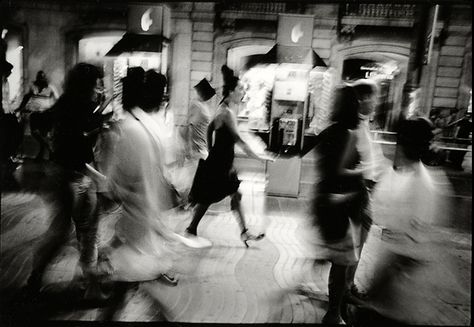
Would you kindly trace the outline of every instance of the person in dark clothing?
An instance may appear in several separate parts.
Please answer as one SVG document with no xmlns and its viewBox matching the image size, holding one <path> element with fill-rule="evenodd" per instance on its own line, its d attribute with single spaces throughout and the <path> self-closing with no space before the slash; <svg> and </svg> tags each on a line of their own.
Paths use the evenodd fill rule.
<svg viewBox="0 0 474 327">
<path fill-rule="evenodd" d="M 96 209 L 97 196 L 95 190 L 95 185 L 86 165 L 93 161 L 93 151 L 94 139 L 84 135 L 88 132 L 98 128 L 103 124 L 100 115 L 93 114 L 102 99 L 102 72 L 95 66 L 84 63 L 79 63 L 72 68 L 66 79 L 64 93 L 53 107 L 53 160 L 60 168 L 60 180 L 57 194 L 61 207 L 47 232 L 34 257 L 33 270 L 28 280 L 27 287 L 30 292 L 39 292 L 43 275 L 46 267 L 67 240 L 71 226 L 71 217 L 75 226 L 80 255 L 79 264 L 86 279 L 92 278 L 95 272 L 97 260 L 97 229 L 98 225 Z"/>
<path fill-rule="evenodd" d="M 369 199 L 363 178 L 363 171 L 356 169 L 361 159 L 356 147 L 357 137 L 354 131 L 358 126 L 360 121 L 358 116 L 359 102 L 353 88 L 347 85 L 336 90 L 333 111 L 331 119 L 333 123 L 320 133 L 316 150 L 318 155 L 317 170 L 319 177 L 316 187 L 313 208 L 314 220 L 322 241 L 321 247 L 318 252 L 318 259 L 324 259 L 331 262 L 328 285 L 329 295 L 329 309 L 321 321 L 325 324 L 337 324 L 342 323 L 341 310 L 343 297 L 348 287 L 346 280 L 350 267 L 358 263 L 363 239 L 362 213 Z"/>
<path fill-rule="evenodd" d="M 187 236 L 192 238 L 197 236 L 197 226 L 211 204 L 218 202 L 231 195 L 231 210 L 236 213 L 241 230 L 241 239 L 248 248 L 248 240 L 258 240 L 264 237 L 264 233 L 256 236 L 248 232 L 240 201 L 242 196 L 238 190 L 240 182 L 233 165 L 234 157 L 234 144 L 239 144 L 250 157 L 263 161 L 272 159 L 262 157 L 256 154 L 241 137 L 237 128 L 235 108 L 241 101 L 243 97 L 243 91 L 238 79 L 227 66 L 223 66 L 222 71 L 224 79 L 223 97 L 215 116 L 209 125 L 207 133 L 209 154 L 206 160 L 201 159 L 199 163 L 190 193 L 190 201 L 196 204 L 192 221 L 186 230 Z"/>
<path fill-rule="evenodd" d="M 4 88 L 8 88 L 7 83 L 7 78 L 11 73 L 13 66 L 6 61 L 0 62 L 2 89 L 2 101 L 0 101 L 2 107 L 0 111 L 0 170 L 1 168 L 0 177 L 0 184 L 2 187 L 2 192 L 15 186 L 16 183 L 12 174 L 16 167 L 16 164 L 12 161 L 12 157 L 15 156 L 21 143 L 22 137 L 22 129 L 15 115 L 6 111 L 6 108 L 3 107 L 3 97 L 9 97 L 6 91 L 4 95 L 3 93 Z"/>
<path fill-rule="evenodd" d="M 24 126 L 25 133 L 30 133 L 39 145 L 39 150 L 36 159 L 40 160 L 44 157 L 45 149 L 50 156 L 51 154 L 50 142 L 48 136 L 48 135 L 52 127 L 52 115 L 50 111 L 51 108 L 58 99 L 58 94 L 55 88 L 50 83 L 45 73 L 40 70 L 37 74 L 34 82 L 32 83 L 28 92 L 24 97 L 17 111 L 21 113 L 22 119 L 22 123 Z"/>
</svg>

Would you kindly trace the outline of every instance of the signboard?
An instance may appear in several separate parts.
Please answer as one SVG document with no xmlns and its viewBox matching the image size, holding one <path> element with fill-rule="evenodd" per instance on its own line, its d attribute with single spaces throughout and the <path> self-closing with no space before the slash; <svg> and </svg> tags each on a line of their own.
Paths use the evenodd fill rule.
<svg viewBox="0 0 474 327">
<path fill-rule="evenodd" d="M 279 14 L 278 20 L 277 43 L 284 46 L 311 47 L 312 45 L 313 33 L 314 17 L 311 15 L 301 15 L 283 14 Z"/>
<path fill-rule="evenodd" d="M 137 34 L 160 35 L 167 38 L 170 38 L 170 9 L 164 5 L 132 5 L 129 7 L 128 18 L 128 32 L 131 33 Z"/>
</svg>

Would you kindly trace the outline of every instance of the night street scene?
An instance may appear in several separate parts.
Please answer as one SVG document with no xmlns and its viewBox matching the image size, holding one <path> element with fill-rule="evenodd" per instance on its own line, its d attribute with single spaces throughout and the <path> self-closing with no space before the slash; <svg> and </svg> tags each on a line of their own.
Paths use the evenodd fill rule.
<svg viewBox="0 0 474 327">
<path fill-rule="evenodd" d="M 371 1 L 324 0 L 179 2 L 108 0 L 6 0 L 0 2 L 0 70 L 2 81 L 0 120 L 1 194 L 0 243 L 0 326 L 153 324 L 176 326 L 314 325 L 319 326 L 471 326 L 472 198 L 472 2 L 467 0 Z"/>
</svg>

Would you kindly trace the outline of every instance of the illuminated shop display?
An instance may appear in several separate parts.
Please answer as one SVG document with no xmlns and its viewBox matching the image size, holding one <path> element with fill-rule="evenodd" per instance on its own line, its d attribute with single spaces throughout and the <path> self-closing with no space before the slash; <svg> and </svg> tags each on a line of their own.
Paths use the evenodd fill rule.
<svg viewBox="0 0 474 327">
<path fill-rule="evenodd" d="M 2 35 L 7 45 L 6 58 L 7 62 L 11 63 L 13 66 L 11 73 L 7 80 L 8 84 L 5 86 L 9 89 L 4 93 L 8 98 L 4 99 L 2 98 L 3 107 L 6 112 L 10 112 L 19 106 L 23 95 L 23 82 L 24 78 L 23 71 L 23 45 L 20 32 L 13 29 L 2 29 Z"/>
<path fill-rule="evenodd" d="M 272 91 L 274 85 L 275 71 L 277 65 L 274 64 L 270 65 L 260 65 L 252 68 L 242 75 L 242 82 L 245 88 L 246 96 L 244 103 L 238 115 L 239 117 L 248 119 L 248 129 L 252 131 L 269 132 L 270 127 L 269 120 L 271 103 L 270 103 Z"/>
<path fill-rule="evenodd" d="M 310 71 L 309 80 L 309 94 L 310 98 L 308 112 L 306 122 L 310 125 L 305 127 L 305 134 L 318 134 L 326 128 L 330 123 L 330 111 L 332 106 L 333 94 L 334 88 L 337 82 L 336 72 L 334 68 L 320 67 L 316 67 Z"/>
</svg>

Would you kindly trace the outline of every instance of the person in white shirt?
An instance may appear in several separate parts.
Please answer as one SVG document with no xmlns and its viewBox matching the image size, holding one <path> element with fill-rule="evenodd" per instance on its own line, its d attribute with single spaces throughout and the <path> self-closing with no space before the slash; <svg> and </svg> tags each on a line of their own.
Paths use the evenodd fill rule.
<svg viewBox="0 0 474 327">
<path fill-rule="evenodd" d="M 373 193 L 372 200 L 374 226 L 379 226 L 371 231 L 366 244 L 374 251 L 366 261 L 361 276 L 361 284 L 367 295 L 362 302 L 357 303 L 359 309 L 350 320 L 357 326 L 365 326 L 368 319 L 375 325 L 386 325 L 389 320 L 393 325 L 406 324 L 414 325 L 451 324 L 447 315 L 441 316 L 437 314 L 446 304 L 442 300 L 443 294 L 460 297 L 469 297 L 457 281 L 456 275 L 457 267 L 451 265 L 448 253 L 443 249 L 445 242 L 445 228 L 450 225 L 452 188 L 444 172 L 430 169 L 423 164 L 421 160 L 428 150 L 433 136 L 430 124 L 425 119 L 417 118 L 401 122 L 398 135 L 396 155 L 393 167 L 382 176 Z M 365 260 L 364 253 L 360 261 Z"/>
</svg>

